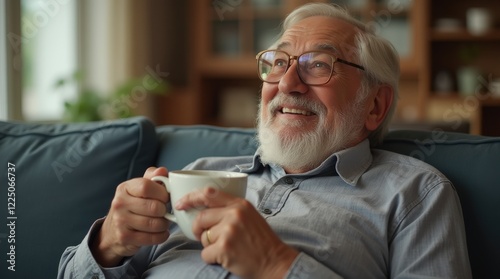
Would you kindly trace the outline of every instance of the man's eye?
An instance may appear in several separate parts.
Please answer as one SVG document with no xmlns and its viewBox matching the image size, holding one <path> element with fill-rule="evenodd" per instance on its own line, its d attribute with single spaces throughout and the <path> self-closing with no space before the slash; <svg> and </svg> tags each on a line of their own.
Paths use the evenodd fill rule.
<svg viewBox="0 0 500 279">
<path fill-rule="evenodd" d="M 313 68 L 329 68 L 329 65 L 323 62 L 316 62 L 312 63 Z"/>
<path fill-rule="evenodd" d="M 311 63 L 310 62 L 308 69 L 310 70 L 308 71 L 313 71 L 316 73 L 325 72 L 329 72 L 331 71 L 331 67 L 329 63 L 327 63 L 320 61 L 315 61 Z"/>
<path fill-rule="evenodd" d="M 275 60 L 275 61 L 274 65 L 276 66 L 283 67 L 281 66 L 286 66 L 286 61 L 284 60 Z"/>
</svg>

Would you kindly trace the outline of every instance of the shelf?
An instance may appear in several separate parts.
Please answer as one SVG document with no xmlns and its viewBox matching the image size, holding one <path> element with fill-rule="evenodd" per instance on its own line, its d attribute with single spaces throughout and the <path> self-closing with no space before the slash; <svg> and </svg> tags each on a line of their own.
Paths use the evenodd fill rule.
<svg viewBox="0 0 500 279">
<path fill-rule="evenodd" d="M 206 63 L 203 63 L 200 67 L 200 72 L 203 76 L 227 78 L 240 78 L 255 77 L 255 79 L 258 79 L 257 68 L 257 64 L 255 58 L 231 59 L 215 57 L 211 59 L 207 59 Z"/>
<path fill-rule="evenodd" d="M 427 11 L 424 20 L 425 28 L 423 33 L 424 51 L 421 85 L 419 91 L 421 111 L 424 119 L 428 119 L 449 122 L 455 125 L 466 122 L 470 123 L 469 133 L 487 135 L 495 135 L 500 133 L 500 127 L 497 120 L 500 115 L 500 98 L 486 91 L 490 82 L 500 76 L 500 69 L 495 61 L 500 54 L 500 26 L 496 25 L 500 15 L 498 12 L 500 7 L 500 1 L 482 0 L 475 1 L 455 0 L 438 1 L 428 0 L 422 0 L 423 5 Z M 477 35 L 470 32 L 470 17 L 467 16 L 470 9 L 475 7 L 483 7 L 490 11 L 494 23 L 487 32 Z M 434 90 L 438 85 L 441 73 L 447 73 L 446 82 L 457 91 L 449 92 L 435 92 Z M 463 87 L 465 83 L 475 84 L 474 89 L 480 91 L 469 94 L 460 94 L 458 89 Z M 468 66 L 478 69 L 476 73 L 467 77 L 460 74 L 463 66 Z M 448 25 L 439 21 L 449 19 L 455 20 Z M 450 29 L 437 28 L 438 24 L 445 27 L 450 25 Z"/>
<path fill-rule="evenodd" d="M 498 96 L 493 96 L 485 100 L 482 100 L 481 103 L 482 106 L 495 107 L 500 107 L 500 97 Z"/>
<path fill-rule="evenodd" d="M 474 94 L 466 96 L 462 95 L 458 92 L 431 92 L 432 99 L 436 101 L 442 102 L 461 103 L 466 102 L 470 102 L 470 98 L 475 98 L 481 106 L 500 106 L 500 96 L 495 96 L 491 93 L 485 92 L 487 93 L 482 93 L 479 96 Z"/>
<path fill-rule="evenodd" d="M 465 29 L 461 29 L 456 31 L 442 31 L 434 29 L 435 30 L 431 30 L 431 34 L 430 39 L 434 41 L 468 41 L 472 42 L 481 41 L 500 41 L 500 30 L 493 30 L 486 33 L 482 35 L 474 35 L 470 33 Z"/>
</svg>

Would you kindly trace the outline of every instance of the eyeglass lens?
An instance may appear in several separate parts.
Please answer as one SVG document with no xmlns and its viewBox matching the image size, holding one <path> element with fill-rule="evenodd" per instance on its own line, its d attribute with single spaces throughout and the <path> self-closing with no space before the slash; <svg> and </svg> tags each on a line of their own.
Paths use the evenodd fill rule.
<svg viewBox="0 0 500 279">
<path fill-rule="evenodd" d="M 298 60 L 298 65 L 297 69 L 299 76 L 304 83 L 311 85 L 315 85 L 324 84 L 328 82 L 333 71 L 333 66 L 335 61 L 334 57 L 326 53 L 318 52 L 309 52 L 303 54 L 297 58 L 292 58 Z M 290 57 L 287 53 L 280 51 L 268 51 L 261 54 L 258 61 L 260 78 L 264 81 L 274 83 L 279 82 L 288 69 L 290 64 Z"/>
</svg>

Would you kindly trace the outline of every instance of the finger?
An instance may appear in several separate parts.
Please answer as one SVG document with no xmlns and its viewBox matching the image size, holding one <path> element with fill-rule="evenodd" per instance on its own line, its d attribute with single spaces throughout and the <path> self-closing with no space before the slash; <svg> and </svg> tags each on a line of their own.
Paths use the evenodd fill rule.
<svg viewBox="0 0 500 279">
<path fill-rule="evenodd" d="M 156 233 L 144 232 L 132 230 L 127 230 L 129 231 L 122 232 L 118 240 L 126 250 L 128 246 L 133 249 L 134 247 L 138 247 L 154 245 L 163 243 L 168 239 L 169 235 L 168 231 Z"/>
<path fill-rule="evenodd" d="M 217 248 L 217 245 L 210 245 L 208 246 L 204 246 L 204 248 L 201 252 L 201 256 L 204 262 L 208 264 L 221 264 L 224 262 L 221 258 L 224 256 L 220 253 L 218 246 Z M 225 266 L 223 267 L 227 269 Z"/>
<path fill-rule="evenodd" d="M 162 217 L 164 216 L 158 217 L 150 217 L 133 214 L 130 214 L 127 218 L 126 223 L 125 223 L 128 228 L 135 231 L 149 233 L 163 233 L 167 231 L 169 227 L 169 221 Z"/>
<path fill-rule="evenodd" d="M 154 177 L 155 176 L 167 176 L 168 174 L 168 170 L 164 167 L 158 167 L 160 168 L 154 167 L 149 167 L 145 172 L 143 177 L 146 178 L 150 179 Z"/>
<path fill-rule="evenodd" d="M 213 230 L 217 230 L 216 238 L 222 234 L 230 233 L 231 234 L 238 230 L 243 231 L 247 231 L 244 227 L 245 222 L 249 220 L 249 219 L 256 220 L 260 215 L 255 209 L 251 203 L 244 199 L 237 198 L 233 200 L 232 205 L 225 207 L 218 207 L 208 208 L 200 211 L 193 222 L 192 229 L 194 234 L 198 239 L 202 239 L 201 235 L 202 235 L 204 231 L 208 229 Z"/>
<path fill-rule="evenodd" d="M 228 205 L 232 203 L 237 198 L 224 192 L 212 187 L 206 187 L 201 190 L 192 192 L 187 194 L 180 199 L 176 202 L 175 207 L 178 210 L 187 210 L 192 208 L 207 207 L 209 208 L 214 207 L 223 207 Z"/>
<path fill-rule="evenodd" d="M 213 245 L 215 242 L 216 241 L 213 228 L 211 228 L 204 231 L 203 232 L 200 238 L 200 240 L 201 242 L 204 247 L 208 247 L 209 245 Z"/>
<path fill-rule="evenodd" d="M 167 208 L 166 203 L 159 201 L 155 199 L 148 199 L 132 197 L 127 201 L 127 210 L 131 213 L 137 215 L 148 217 L 163 217 L 167 212 Z"/>
<path fill-rule="evenodd" d="M 154 228 L 148 230 L 154 231 L 156 232 L 146 232 L 135 229 L 139 226 L 135 224 L 140 222 L 137 217 L 133 217 L 131 213 L 119 214 L 116 212 L 111 212 L 106 218 L 99 234 L 99 242 L 101 247 L 107 247 L 108 253 L 111 249 L 116 255 L 125 256 L 129 256 L 134 254 L 140 247 L 150 245 L 162 243 L 169 237 L 169 231 L 163 229 L 165 225 L 153 225 Z M 130 226 L 130 222 L 134 225 Z M 160 223 L 163 221 L 157 221 Z"/>
<path fill-rule="evenodd" d="M 218 241 L 219 235 L 217 231 L 211 228 L 208 232 L 208 230 L 203 234 L 205 238 L 202 242 L 204 247 L 201 252 L 201 256 L 204 261 L 209 264 L 218 264 L 222 265 L 225 269 L 229 269 L 233 264 L 234 260 L 241 256 L 241 253 L 237 254 L 234 249 L 227 249 L 227 248 L 236 246 L 230 243 L 221 243 L 225 240 Z M 208 244 L 207 235 L 209 232 L 210 244 Z"/>
<path fill-rule="evenodd" d="M 225 216 L 226 209 L 222 208 L 212 208 L 206 209 L 200 211 L 196 217 L 192 225 L 193 234 L 201 241 L 207 240 L 204 234 L 209 230 L 213 231 L 217 230 L 217 226 Z M 210 238 L 211 242 L 215 242 L 215 238 Z M 208 244 L 208 240 L 206 243 Z"/>
<path fill-rule="evenodd" d="M 149 199 L 155 199 L 163 203 L 167 203 L 169 200 L 169 196 L 164 186 L 148 179 L 142 178 L 135 178 L 126 183 L 124 187 L 127 194 L 131 195 L 131 196 L 140 198 Z"/>
<path fill-rule="evenodd" d="M 149 194 L 141 193 L 134 185 L 138 183 L 146 183 L 153 184 L 153 187 L 161 187 L 161 185 L 157 185 L 153 182 L 143 178 L 132 181 L 128 181 L 119 185 L 111 205 L 111 210 L 119 212 L 129 212 L 144 216 L 157 217 L 163 216 L 167 212 L 166 204 L 168 200 L 168 194 L 163 194 L 161 189 L 159 190 L 158 198 L 143 198 L 146 196 L 152 196 L 156 194 Z M 154 193 L 154 190 L 146 190 L 153 193 Z M 137 181 L 139 180 L 145 180 L 143 181 Z M 166 197 L 162 196 L 166 195 Z"/>
</svg>

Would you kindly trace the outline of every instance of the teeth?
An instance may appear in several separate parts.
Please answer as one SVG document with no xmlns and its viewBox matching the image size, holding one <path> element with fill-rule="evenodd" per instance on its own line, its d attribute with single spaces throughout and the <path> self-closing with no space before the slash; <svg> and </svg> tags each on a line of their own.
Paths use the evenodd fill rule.
<svg viewBox="0 0 500 279">
<path fill-rule="evenodd" d="M 312 115 L 312 113 L 308 111 L 298 109 L 284 108 L 282 110 L 283 113 L 299 114 L 303 115 L 308 116 Z"/>
</svg>

